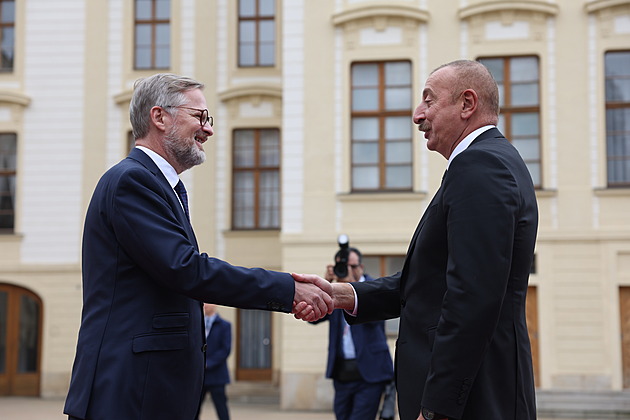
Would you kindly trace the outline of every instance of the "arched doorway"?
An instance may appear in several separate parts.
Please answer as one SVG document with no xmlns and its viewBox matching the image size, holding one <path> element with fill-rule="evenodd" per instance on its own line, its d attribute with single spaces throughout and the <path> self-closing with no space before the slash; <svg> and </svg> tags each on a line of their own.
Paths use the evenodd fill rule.
<svg viewBox="0 0 630 420">
<path fill-rule="evenodd" d="M 0 396 L 39 396 L 42 323 L 42 306 L 41 299 L 31 291 L 17 286 L 0 283 Z"/>
</svg>

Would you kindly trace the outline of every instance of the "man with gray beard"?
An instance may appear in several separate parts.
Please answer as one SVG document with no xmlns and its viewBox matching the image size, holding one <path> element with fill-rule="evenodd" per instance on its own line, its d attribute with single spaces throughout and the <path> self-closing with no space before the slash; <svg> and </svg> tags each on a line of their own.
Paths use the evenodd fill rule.
<svg viewBox="0 0 630 420">
<path fill-rule="evenodd" d="M 323 280 L 318 284 L 296 283 L 290 274 L 235 266 L 200 252 L 190 221 L 187 194 L 178 174 L 205 161 L 203 145 L 213 133 L 213 118 L 209 115 L 201 83 L 191 79 L 171 74 L 157 74 L 136 82 L 130 105 L 130 116 L 135 144 L 128 157 L 107 171 L 99 181 L 87 211 L 84 230 L 82 260 L 83 288 L 83 311 L 71 381 L 64 411 L 72 419 L 100 420 L 121 419 L 170 419 L 193 420 L 198 412 L 202 393 L 206 349 L 202 302 L 242 308 L 291 312 L 296 303 L 302 303 L 322 316 L 332 312 L 331 285 Z"/>
</svg>

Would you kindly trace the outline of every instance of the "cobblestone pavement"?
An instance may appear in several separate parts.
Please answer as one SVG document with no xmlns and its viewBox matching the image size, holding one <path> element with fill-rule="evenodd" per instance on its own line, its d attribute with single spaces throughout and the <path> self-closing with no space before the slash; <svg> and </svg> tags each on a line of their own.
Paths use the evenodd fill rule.
<svg viewBox="0 0 630 420">
<path fill-rule="evenodd" d="M 0 420 L 67 420 L 67 416 L 62 414 L 64 399 L 53 399 L 30 397 L 0 397 Z M 230 406 L 231 420 L 334 420 L 334 414 L 329 411 L 316 412 L 304 411 L 282 411 L 275 405 L 248 403 L 234 403 Z M 208 398 L 202 410 L 200 420 L 216 420 L 214 408 Z M 539 420 L 555 420 L 548 418 L 539 418 Z M 577 420 L 575 419 L 563 418 L 562 420 Z"/>
</svg>

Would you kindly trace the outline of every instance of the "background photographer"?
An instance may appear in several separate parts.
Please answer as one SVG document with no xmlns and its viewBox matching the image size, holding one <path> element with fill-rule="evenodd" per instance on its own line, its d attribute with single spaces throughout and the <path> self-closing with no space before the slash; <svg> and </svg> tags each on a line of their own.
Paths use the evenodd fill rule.
<svg viewBox="0 0 630 420">
<path fill-rule="evenodd" d="M 386 385 L 393 379 L 393 365 L 386 339 L 384 321 L 371 322 L 349 326 L 345 320 L 343 310 L 339 309 L 312 324 L 326 321 L 330 321 L 328 356 L 326 377 L 333 379 L 335 392 L 334 403 L 334 412 L 337 420 L 370 420 L 376 418 L 382 395 Z M 359 250 L 348 246 L 347 237 L 340 238 L 340 249 L 335 256 L 335 265 L 331 264 L 326 267 L 325 278 L 331 282 L 342 282 L 346 283 L 368 281 L 373 279 L 365 274 L 361 260 L 362 256 Z M 345 277 L 338 277 L 345 273 Z"/>
</svg>

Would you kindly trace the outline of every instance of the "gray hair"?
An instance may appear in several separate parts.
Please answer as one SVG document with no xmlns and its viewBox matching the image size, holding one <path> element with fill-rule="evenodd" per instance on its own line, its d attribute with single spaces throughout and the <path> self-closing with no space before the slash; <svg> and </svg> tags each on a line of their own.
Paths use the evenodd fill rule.
<svg viewBox="0 0 630 420">
<path fill-rule="evenodd" d="M 478 61 L 466 60 L 457 60 L 437 67 L 432 73 L 438 70 L 447 67 L 454 68 L 456 76 L 452 86 L 453 101 L 455 101 L 464 90 L 471 89 L 476 92 L 480 100 L 480 106 L 485 115 L 498 118 L 500 110 L 498 84 L 487 67 Z"/>
<path fill-rule="evenodd" d="M 134 139 L 144 138 L 149 133 L 150 121 L 150 111 L 153 106 L 169 107 L 174 107 L 184 105 L 186 98 L 184 95 L 185 92 L 196 89 L 203 89 L 204 84 L 190 78 L 167 73 L 159 73 L 146 78 L 138 79 L 134 84 L 134 90 L 130 105 L 130 118 Z M 172 112 L 166 108 L 166 112 Z"/>
</svg>

